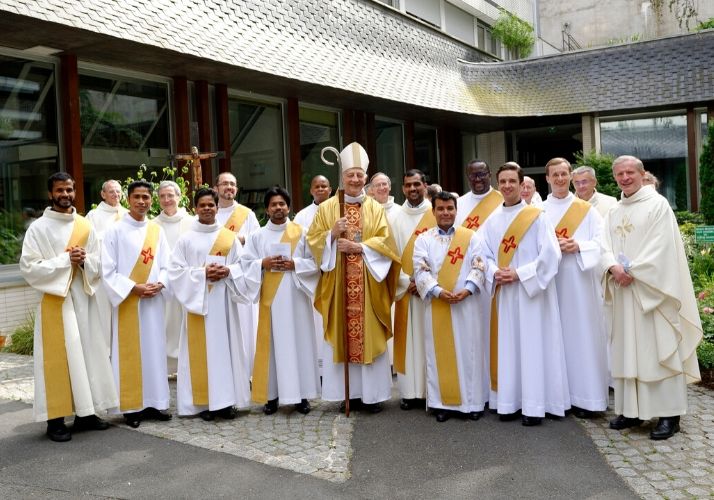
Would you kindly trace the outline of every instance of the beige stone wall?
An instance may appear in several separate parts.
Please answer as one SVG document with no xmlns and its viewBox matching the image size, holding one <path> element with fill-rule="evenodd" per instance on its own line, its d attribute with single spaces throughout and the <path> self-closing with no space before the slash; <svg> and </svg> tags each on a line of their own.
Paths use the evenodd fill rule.
<svg viewBox="0 0 714 500">
<path fill-rule="evenodd" d="M 20 285 L 4 288 L 0 288 L 0 335 L 5 336 L 10 335 L 14 329 L 25 321 L 30 314 L 34 314 L 36 307 L 39 302 L 39 294 L 33 289 L 26 285 Z"/>
</svg>

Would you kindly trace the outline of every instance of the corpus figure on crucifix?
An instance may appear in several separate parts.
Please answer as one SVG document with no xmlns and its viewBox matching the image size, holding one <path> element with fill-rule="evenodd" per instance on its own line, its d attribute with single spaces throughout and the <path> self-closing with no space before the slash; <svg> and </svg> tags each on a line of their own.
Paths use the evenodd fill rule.
<svg viewBox="0 0 714 500">
<path fill-rule="evenodd" d="M 195 193 L 203 184 L 203 178 L 201 160 L 205 160 L 217 157 L 218 153 L 199 153 L 198 147 L 192 146 L 190 154 L 186 154 L 180 153 L 172 156 L 171 158 L 177 160 L 182 160 L 190 162 L 192 177 L 192 188 Z"/>
<path fill-rule="evenodd" d="M 489 403 L 490 409 L 496 409 L 503 421 L 518 417 L 518 411 L 522 412 L 522 425 L 529 426 L 540 424 L 546 412 L 562 417 L 570 405 L 561 326 L 554 280 L 561 257 L 561 251 L 552 225 L 540 208 L 525 204 L 520 197 L 520 187 L 523 180 L 523 172 L 517 164 L 510 162 L 499 168 L 497 175 L 498 186 L 504 198 L 503 206 L 489 218 L 479 231 L 483 255 L 487 264 L 486 277 L 488 290 L 493 294 L 490 324 L 490 368 L 491 394 Z"/>
<path fill-rule="evenodd" d="M 438 224 L 417 237 L 414 246 L 412 263 L 416 288 L 425 305 L 424 322 L 427 383 L 427 406 L 435 410 L 436 420 L 442 423 L 456 413 L 477 421 L 482 415 L 489 395 L 482 378 L 487 374 L 481 369 L 483 356 L 481 348 L 488 333 L 488 324 L 479 315 L 477 297 L 483 291 L 485 265 L 479 254 L 478 236 L 471 230 L 454 225 L 456 210 L 456 196 L 443 190 L 435 195 L 433 213 Z"/>
<path fill-rule="evenodd" d="M 357 143 L 351 143 L 339 154 L 343 189 L 335 196 L 320 204 L 316 215 L 307 235 L 308 244 L 317 264 L 323 272 L 317 287 L 315 302 L 322 315 L 324 328 L 322 399 L 330 401 L 339 401 L 345 398 L 345 362 L 348 362 L 349 390 L 347 395 L 353 410 L 380 411 L 382 402 L 391 397 L 391 373 L 386 341 L 391 337 L 391 305 L 394 299 L 400 259 L 382 206 L 364 193 L 368 159 L 366 151 Z"/>
<path fill-rule="evenodd" d="M 138 427 L 141 421 L 147 419 L 168 420 L 169 394 L 167 375 L 166 343 L 164 314 L 168 264 L 170 256 L 170 250 L 161 227 L 145 217 L 152 203 L 152 185 L 144 180 L 136 180 L 128 186 L 129 213 L 107 230 L 104 238 L 101 261 L 104 287 L 113 309 L 111 356 L 115 379 L 119 395 L 119 410 L 124 414 L 128 425 Z"/>
</svg>

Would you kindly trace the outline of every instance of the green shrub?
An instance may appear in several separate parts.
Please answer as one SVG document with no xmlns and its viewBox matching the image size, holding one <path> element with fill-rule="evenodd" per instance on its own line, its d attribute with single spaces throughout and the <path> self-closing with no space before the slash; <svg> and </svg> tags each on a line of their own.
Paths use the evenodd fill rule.
<svg viewBox="0 0 714 500">
<path fill-rule="evenodd" d="M 34 313 L 28 316 L 25 322 L 16 328 L 10 337 L 10 342 L 3 350 L 6 352 L 25 355 L 33 355 L 34 329 Z"/>
<path fill-rule="evenodd" d="M 612 172 L 612 164 L 615 159 L 614 155 L 606 154 L 601 154 L 594 151 L 587 153 L 580 151 L 575 153 L 576 163 L 579 166 L 589 166 L 595 169 L 597 181 L 597 191 L 615 197 L 619 199 L 621 192 L 614 179 Z"/>
<path fill-rule="evenodd" d="M 699 178 L 702 188 L 701 193 L 700 210 L 706 224 L 714 224 L 714 190 L 710 189 L 714 182 L 714 122 L 709 124 L 707 138 L 702 150 L 700 158 Z"/>
<path fill-rule="evenodd" d="M 698 346 L 697 351 L 697 357 L 699 361 L 700 367 L 706 369 L 714 369 L 714 343 L 705 340 Z"/>
<path fill-rule="evenodd" d="M 694 233 L 693 226 L 704 224 L 704 219 L 701 213 L 695 212 L 691 212 L 684 210 L 686 211 L 676 211 L 675 214 L 677 220 L 680 227 L 680 231 L 682 231 L 682 225 L 687 224 L 692 226 L 691 231 L 692 235 Z"/>
<path fill-rule="evenodd" d="M 517 58 L 526 58 L 531 54 L 535 40 L 533 26 L 507 10 L 501 9 L 498 19 L 492 29 L 493 35 L 496 39 L 500 40 L 503 45 L 514 52 Z"/>
<path fill-rule="evenodd" d="M 179 208 L 186 208 L 191 214 L 191 198 L 192 194 L 189 182 L 183 176 L 189 173 L 190 162 L 187 161 L 181 168 L 169 166 L 161 168 L 161 175 L 154 169 L 149 170 L 145 164 L 140 165 L 137 171 L 136 178 L 129 177 L 120 183 L 124 195 L 121 202 L 124 207 L 128 208 L 127 190 L 130 183 L 136 180 L 142 179 L 152 184 L 153 188 L 152 205 L 148 214 L 149 218 L 155 218 L 161 211 L 158 195 L 158 189 L 161 181 L 169 180 L 176 182 L 181 193 L 178 203 Z"/>
</svg>

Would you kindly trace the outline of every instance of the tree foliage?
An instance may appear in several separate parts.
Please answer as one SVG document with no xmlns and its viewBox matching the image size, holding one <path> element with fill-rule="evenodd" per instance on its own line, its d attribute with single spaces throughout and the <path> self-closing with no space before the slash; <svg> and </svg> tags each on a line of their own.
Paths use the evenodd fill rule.
<svg viewBox="0 0 714 500">
<path fill-rule="evenodd" d="M 701 193 L 700 210 L 704 218 L 705 223 L 710 225 L 714 223 L 714 192 L 711 188 L 714 184 L 714 122 L 709 124 L 707 138 L 700 157 L 699 180 L 702 187 Z"/>
<path fill-rule="evenodd" d="M 134 181 L 141 179 L 150 182 L 153 186 L 152 206 L 148 214 L 150 218 L 156 217 L 161 211 L 158 195 L 158 189 L 161 181 L 169 180 L 176 182 L 181 192 L 181 195 L 178 201 L 178 207 L 186 208 L 190 213 L 191 201 L 191 195 L 189 182 L 184 177 L 189 171 L 190 162 L 186 162 L 185 165 L 180 168 L 169 166 L 162 167 L 159 174 L 156 169 L 150 169 L 144 164 L 140 165 L 137 171 L 136 178 L 132 177 L 128 177 L 122 182 L 120 182 L 123 194 L 124 195 L 121 202 L 124 207 L 128 209 L 127 192 L 129 184 Z"/>
<path fill-rule="evenodd" d="M 612 164 L 615 159 L 613 155 L 607 154 L 603 154 L 593 151 L 586 153 L 580 151 L 575 153 L 576 163 L 579 166 L 590 166 L 595 170 L 597 182 L 597 191 L 615 197 L 619 199 L 621 191 L 617 185 L 612 174 Z"/>
<path fill-rule="evenodd" d="M 533 26 L 507 10 L 501 9 L 499 17 L 492 29 L 493 36 L 500 41 L 504 46 L 513 51 L 516 58 L 526 58 L 531 54 L 535 40 Z"/>
</svg>

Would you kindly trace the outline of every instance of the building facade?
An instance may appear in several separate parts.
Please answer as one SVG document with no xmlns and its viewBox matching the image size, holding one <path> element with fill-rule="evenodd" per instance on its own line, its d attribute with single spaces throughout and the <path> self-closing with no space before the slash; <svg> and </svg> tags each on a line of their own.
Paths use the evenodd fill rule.
<svg viewBox="0 0 714 500">
<path fill-rule="evenodd" d="M 464 191 L 463 164 L 477 155 L 495 166 L 513 158 L 535 179 L 544 195 L 543 166 L 551 156 L 569 157 L 579 150 L 638 154 L 662 181 L 664 192 L 676 208 L 698 208 L 697 160 L 703 131 L 714 102 L 714 36 L 712 32 L 515 62 L 488 34 L 500 5 L 531 21 L 537 20 L 535 1 L 440 0 L 292 0 L 236 1 L 216 0 L 39 1 L 5 0 L 0 7 L 0 332 L 6 335 L 27 316 L 37 298 L 20 279 L 16 264 L 25 228 L 47 204 L 45 180 L 53 171 L 66 170 L 78 180 L 76 205 L 82 213 L 98 202 L 103 180 L 135 176 L 139 165 L 160 171 L 172 153 L 189 153 L 191 146 L 222 153 L 221 158 L 203 163 L 204 182 L 211 183 L 219 172 L 233 171 L 240 185 L 240 201 L 259 210 L 263 192 L 273 184 L 285 185 L 292 193 L 295 212 L 309 202 L 308 184 L 313 175 L 324 173 L 336 184 L 337 172 L 326 168 L 319 159 L 324 146 L 341 147 L 357 139 L 370 154 L 370 174 L 381 170 L 391 177 L 398 200 L 403 171 L 418 167 L 448 190 Z"/>
</svg>

